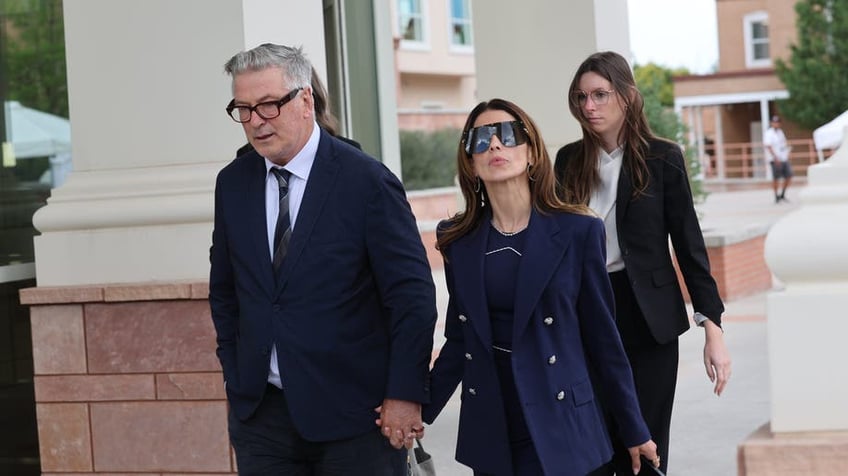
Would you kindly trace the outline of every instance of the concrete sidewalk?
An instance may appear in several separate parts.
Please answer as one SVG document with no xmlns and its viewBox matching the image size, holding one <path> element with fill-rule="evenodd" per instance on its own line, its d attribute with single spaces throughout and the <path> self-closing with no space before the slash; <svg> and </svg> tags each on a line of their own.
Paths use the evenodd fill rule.
<svg viewBox="0 0 848 476">
<path fill-rule="evenodd" d="M 713 386 L 706 375 L 703 360 L 703 330 L 693 327 L 680 338 L 680 364 L 673 420 L 668 474 L 676 476 L 721 476 L 737 474 L 737 446 L 751 433 L 770 419 L 769 374 L 766 344 L 766 303 L 768 292 L 724 303 L 727 309 L 723 317 L 726 343 L 733 359 L 732 376 L 723 396 L 717 397 L 712 392 Z M 788 191 L 788 203 L 775 204 L 770 188 L 731 191 L 712 192 L 701 206 L 702 226 L 705 230 L 734 230 L 751 226 L 770 225 L 799 206 L 801 185 Z M 454 461 L 459 405 L 458 391 L 434 424 L 428 427 L 424 445 L 434 457 L 439 476 L 469 476 L 473 471 Z M 435 344 L 438 348 L 443 342 L 443 322 L 447 299 L 442 270 L 434 271 L 441 316 L 436 331 Z"/>
</svg>

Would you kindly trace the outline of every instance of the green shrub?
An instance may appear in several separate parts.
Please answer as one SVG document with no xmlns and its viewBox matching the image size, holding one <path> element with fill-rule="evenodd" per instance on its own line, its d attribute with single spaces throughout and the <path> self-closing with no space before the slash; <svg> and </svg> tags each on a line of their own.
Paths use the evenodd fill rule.
<svg viewBox="0 0 848 476">
<path fill-rule="evenodd" d="M 453 186 L 456 173 L 456 155 L 461 131 L 457 129 L 446 129 L 434 131 L 401 130 L 399 135 L 403 182 L 406 190 L 417 190 L 442 187 Z"/>
</svg>

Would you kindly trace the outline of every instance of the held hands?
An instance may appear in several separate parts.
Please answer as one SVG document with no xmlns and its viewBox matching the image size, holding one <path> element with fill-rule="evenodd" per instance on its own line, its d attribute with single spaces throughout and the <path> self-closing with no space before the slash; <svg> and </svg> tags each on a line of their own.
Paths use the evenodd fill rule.
<svg viewBox="0 0 848 476">
<path fill-rule="evenodd" d="M 723 331 L 714 322 L 707 320 L 704 325 L 705 337 L 704 355 L 703 355 L 706 372 L 711 382 L 715 382 L 714 393 L 720 396 L 728 382 L 731 374 L 731 361 L 730 356 L 723 339 Z"/>
<path fill-rule="evenodd" d="M 640 454 L 648 461 L 657 469 L 660 465 L 660 458 L 657 452 L 657 447 L 653 440 L 648 440 L 648 441 L 638 446 L 628 448 L 631 459 L 633 473 L 634 475 L 638 474 L 641 468 Z"/>
<path fill-rule="evenodd" d="M 386 437 L 394 448 L 400 449 L 401 447 L 412 448 L 415 438 L 424 438 L 424 429 L 421 417 L 421 403 L 392 399 L 385 399 L 382 405 L 374 410 L 381 415 L 375 422 L 381 429 L 382 434 Z"/>
</svg>

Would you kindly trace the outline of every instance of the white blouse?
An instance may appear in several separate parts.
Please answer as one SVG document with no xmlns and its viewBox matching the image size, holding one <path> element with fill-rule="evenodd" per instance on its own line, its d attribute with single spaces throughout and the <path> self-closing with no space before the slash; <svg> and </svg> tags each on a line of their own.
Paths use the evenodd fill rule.
<svg viewBox="0 0 848 476">
<path fill-rule="evenodd" d="M 607 271 L 610 273 L 624 269 L 625 267 L 617 235 L 616 216 L 616 209 L 617 189 L 623 157 L 623 151 L 619 146 L 609 154 L 601 148 L 599 153 L 598 164 L 598 169 L 600 177 L 600 184 L 594 189 L 589 202 L 589 207 L 603 219 L 606 231 Z"/>
</svg>

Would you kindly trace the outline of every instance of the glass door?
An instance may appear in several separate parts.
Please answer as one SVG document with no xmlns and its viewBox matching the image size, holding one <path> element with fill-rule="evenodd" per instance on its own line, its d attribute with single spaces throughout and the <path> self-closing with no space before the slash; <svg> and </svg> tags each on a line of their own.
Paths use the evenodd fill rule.
<svg viewBox="0 0 848 476">
<path fill-rule="evenodd" d="M 37 232 L 32 223 L 33 213 L 45 204 L 53 187 L 60 186 L 71 167 L 70 142 L 62 5 L 62 0 L 0 0 L 0 275 L 0 474 L 28 476 L 40 474 L 39 454 L 33 383 L 33 365 L 29 309 L 19 304 L 19 290 L 36 285 L 33 240 Z"/>
</svg>

